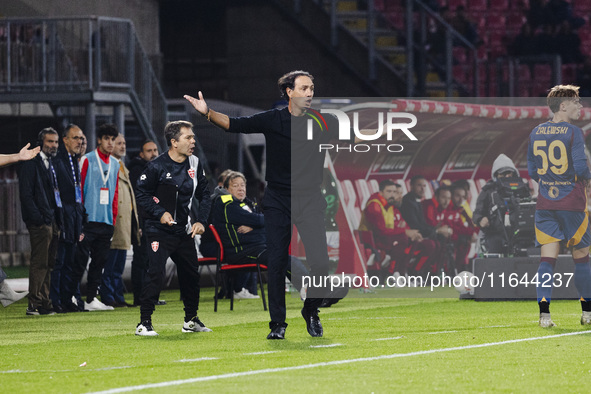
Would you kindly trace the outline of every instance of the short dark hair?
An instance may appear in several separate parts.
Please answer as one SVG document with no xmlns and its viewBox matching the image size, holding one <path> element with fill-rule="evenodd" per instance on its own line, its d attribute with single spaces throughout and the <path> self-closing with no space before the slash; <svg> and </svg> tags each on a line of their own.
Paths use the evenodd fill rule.
<svg viewBox="0 0 591 394">
<path fill-rule="evenodd" d="M 80 127 L 75 124 L 71 123 L 67 125 L 63 132 L 62 137 L 64 138 L 68 137 L 69 132 L 70 130 L 75 128 L 80 129 Z"/>
<path fill-rule="evenodd" d="M 43 129 L 39 132 L 37 139 L 37 144 L 40 146 L 42 146 L 46 135 L 51 134 L 58 135 L 58 132 L 54 129 L 52 127 L 48 127 Z"/>
<path fill-rule="evenodd" d="M 435 192 L 435 196 L 436 198 L 439 197 L 440 194 L 445 191 L 449 191 L 451 194 L 451 191 L 450 187 L 446 186 L 440 186 Z"/>
<path fill-rule="evenodd" d="M 241 172 L 235 171 L 231 171 L 226 177 L 223 185 L 226 190 L 229 186 L 231 181 L 237 178 L 239 178 L 243 179 L 245 183 L 247 182 L 245 177 Z"/>
<path fill-rule="evenodd" d="M 385 179 L 387 180 L 382 180 L 379 184 L 379 191 L 383 191 L 386 187 L 390 186 L 397 185 L 395 182 L 389 179 Z"/>
<path fill-rule="evenodd" d="M 559 111 L 562 102 L 571 100 L 579 97 L 579 91 L 580 87 L 575 85 L 558 85 L 551 88 L 547 96 L 547 103 L 550 109 L 555 113 Z"/>
<path fill-rule="evenodd" d="M 146 140 L 142 142 L 144 143 L 141 144 L 140 151 L 143 151 L 145 145 L 149 143 L 156 143 L 153 140 L 149 139 Z"/>
<path fill-rule="evenodd" d="M 285 74 L 279 78 L 278 83 L 278 87 L 282 98 L 288 99 L 286 91 L 287 88 L 294 89 L 295 85 L 295 81 L 297 77 L 302 76 L 308 76 L 313 82 L 314 77 L 308 72 L 301 70 L 296 70 Z"/>
<path fill-rule="evenodd" d="M 167 123 L 164 130 L 164 133 L 167 144 L 170 148 L 172 139 L 178 140 L 179 136 L 180 136 L 181 128 L 187 128 L 192 129 L 193 125 L 191 122 L 180 120 L 176 121 L 172 121 Z"/>
<path fill-rule="evenodd" d="M 468 181 L 464 179 L 460 179 L 453 182 L 451 186 L 452 193 L 457 189 L 463 189 L 466 191 L 468 191 L 470 189 L 470 185 Z"/>
<path fill-rule="evenodd" d="M 97 133 L 97 139 L 100 139 L 99 140 L 104 136 L 112 136 L 113 138 L 117 138 L 119 134 L 117 127 L 113 124 L 103 124 L 98 128 Z"/>
<path fill-rule="evenodd" d="M 411 186 L 415 184 L 418 180 L 422 180 L 420 179 L 426 180 L 426 178 L 422 175 L 416 175 L 411 178 L 410 183 Z"/>
</svg>

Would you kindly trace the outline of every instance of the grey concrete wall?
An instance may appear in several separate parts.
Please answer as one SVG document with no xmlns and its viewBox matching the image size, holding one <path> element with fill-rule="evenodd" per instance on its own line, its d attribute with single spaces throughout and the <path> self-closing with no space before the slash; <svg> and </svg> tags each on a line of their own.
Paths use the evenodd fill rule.
<svg viewBox="0 0 591 394">
<path fill-rule="evenodd" d="M 0 0 L 0 17 L 7 17 L 81 16 L 93 15 L 123 18 L 132 20 L 143 48 L 151 58 L 160 56 L 159 35 L 159 6 L 157 0 Z"/>
</svg>

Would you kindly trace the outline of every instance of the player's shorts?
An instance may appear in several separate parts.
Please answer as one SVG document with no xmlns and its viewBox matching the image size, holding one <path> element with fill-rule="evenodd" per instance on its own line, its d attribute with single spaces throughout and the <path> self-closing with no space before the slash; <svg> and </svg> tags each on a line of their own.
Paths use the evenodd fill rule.
<svg viewBox="0 0 591 394">
<path fill-rule="evenodd" d="M 561 241 L 567 242 L 567 247 L 574 247 L 576 250 L 591 246 L 591 230 L 587 212 L 544 210 L 536 210 L 535 219 L 536 246 L 548 244 Z"/>
</svg>

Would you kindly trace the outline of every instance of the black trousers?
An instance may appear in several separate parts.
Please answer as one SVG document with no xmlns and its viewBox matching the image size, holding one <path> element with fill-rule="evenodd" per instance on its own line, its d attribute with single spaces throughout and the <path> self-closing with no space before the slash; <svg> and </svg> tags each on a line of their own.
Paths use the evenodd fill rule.
<svg viewBox="0 0 591 394">
<path fill-rule="evenodd" d="M 83 226 L 84 238 L 79 242 L 75 252 L 75 262 L 72 274 L 72 278 L 69 278 L 67 299 L 74 295 L 76 286 L 80 283 L 89 258 L 91 259 L 88 270 L 86 293 L 87 302 L 90 303 L 94 297 L 98 296 L 98 289 L 101 283 L 103 269 L 107 260 L 114 229 L 113 225 L 97 222 L 89 222 Z"/>
<path fill-rule="evenodd" d="M 321 277 L 328 275 L 329 262 L 326 239 L 326 233 L 324 221 L 326 202 L 320 191 L 301 196 L 297 195 L 292 196 L 267 188 L 263 202 L 268 253 L 268 292 L 271 323 L 284 323 L 286 318 L 285 289 L 285 279 L 289 265 L 289 249 L 293 223 L 297 228 L 305 248 L 307 261 L 310 266 L 310 275 Z M 318 308 L 322 302 L 324 289 L 309 289 L 307 298 L 304 304 L 304 308 Z"/>
<path fill-rule="evenodd" d="M 147 242 L 150 248 L 148 252 L 148 259 L 147 280 L 143 287 L 140 300 L 141 321 L 150 320 L 160 293 L 165 275 L 165 266 L 167 260 L 170 256 L 176 265 L 180 289 L 180 294 L 184 304 L 185 318 L 191 318 L 197 315 L 200 288 L 199 283 L 200 275 L 198 269 L 196 248 L 194 239 L 188 234 L 178 235 L 173 235 L 161 232 L 146 234 Z"/>
<path fill-rule="evenodd" d="M 134 300 L 134 304 L 139 305 L 143 286 L 147 279 L 148 251 L 150 247 L 147 241 L 145 234 L 142 234 L 140 241 L 140 245 L 133 245 L 133 256 L 131 270 L 131 278 Z"/>
</svg>

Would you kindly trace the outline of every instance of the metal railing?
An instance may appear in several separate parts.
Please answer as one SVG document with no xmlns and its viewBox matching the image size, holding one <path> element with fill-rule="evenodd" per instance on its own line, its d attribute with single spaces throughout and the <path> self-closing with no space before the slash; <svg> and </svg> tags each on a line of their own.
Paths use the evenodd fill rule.
<svg viewBox="0 0 591 394">
<path fill-rule="evenodd" d="M 53 93 L 53 101 L 75 102 L 77 97 L 68 95 L 77 92 L 91 92 L 94 101 L 116 102 L 122 94 L 127 95 L 127 101 L 146 136 L 154 137 L 154 130 L 163 130 L 167 117 L 166 100 L 149 60 L 138 39 L 132 21 L 124 19 L 91 16 L 87 17 L 45 18 L 41 19 L 15 18 L 0 20 L 0 93 Z M 108 93 L 120 95 L 110 97 Z M 42 101 L 41 97 L 31 101 Z"/>
</svg>

